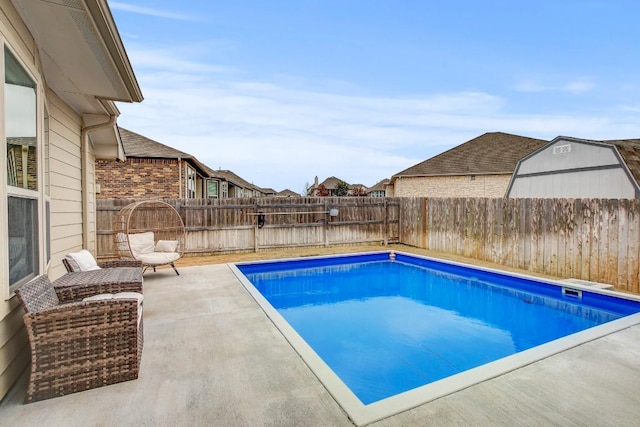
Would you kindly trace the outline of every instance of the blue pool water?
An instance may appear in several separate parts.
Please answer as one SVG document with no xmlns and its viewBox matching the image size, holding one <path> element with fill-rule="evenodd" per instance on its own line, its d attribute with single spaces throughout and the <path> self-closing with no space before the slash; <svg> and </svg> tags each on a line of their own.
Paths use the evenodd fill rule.
<svg viewBox="0 0 640 427">
<path fill-rule="evenodd" d="M 237 267 L 266 299 L 365 405 L 563 337 L 640 311 L 639 302 L 586 291 L 563 293 L 562 287 L 534 280 L 401 254 L 391 261 L 387 252 L 363 255 L 239 265 Z"/>
</svg>

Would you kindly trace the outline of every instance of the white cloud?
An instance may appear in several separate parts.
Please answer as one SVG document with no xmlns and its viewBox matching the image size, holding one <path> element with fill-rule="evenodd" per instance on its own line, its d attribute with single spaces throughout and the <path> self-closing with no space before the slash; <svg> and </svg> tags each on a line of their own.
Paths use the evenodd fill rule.
<svg viewBox="0 0 640 427">
<path fill-rule="evenodd" d="M 123 2 L 114 1 L 110 1 L 109 5 L 111 9 L 116 10 L 143 15 L 152 16 L 175 20 L 188 21 L 197 21 L 200 20 L 196 17 L 180 13 L 166 11 L 158 9 L 138 6 Z"/>
<path fill-rule="evenodd" d="M 595 87 L 594 83 L 589 79 L 585 78 L 582 78 L 571 81 L 562 83 L 540 83 L 539 81 L 531 80 L 525 80 L 515 85 L 514 89 L 523 92 L 558 92 L 575 93 L 575 94 L 588 92 L 594 89 Z"/>
<path fill-rule="evenodd" d="M 194 49 L 186 55 L 180 51 L 146 50 L 136 47 L 130 54 L 133 63 L 141 66 L 135 70 L 146 100 L 139 105 L 119 104 L 122 114 L 118 121 L 121 126 L 193 155 L 213 169 L 230 169 L 254 184 L 279 190 L 289 188 L 298 192 L 317 175 L 322 179 L 333 175 L 352 183 L 371 185 L 447 149 L 487 132 L 500 131 L 548 139 L 561 135 L 598 139 L 612 139 L 620 137 L 636 137 L 640 132 L 640 122 L 630 122 L 619 110 L 609 116 L 574 112 L 559 114 L 513 114 L 508 111 L 508 99 L 484 92 L 455 92 L 406 97 L 365 96 L 355 91 L 335 92 L 305 89 L 299 80 L 290 85 L 280 75 L 276 81 L 251 79 L 245 74 L 200 62 Z M 568 91 L 589 90 L 587 80 L 577 80 L 562 86 Z M 536 89 L 532 83 L 528 90 Z"/>
</svg>

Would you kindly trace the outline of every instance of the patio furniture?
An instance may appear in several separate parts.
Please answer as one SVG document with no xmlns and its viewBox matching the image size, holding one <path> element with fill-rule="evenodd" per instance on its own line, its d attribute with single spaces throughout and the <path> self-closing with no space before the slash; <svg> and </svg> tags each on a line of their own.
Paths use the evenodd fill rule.
<svg viewBox="0 0 640 427">
<path fill-rule="evenodd" d="M 168 203 L 157 200 L 147 200 L 129 204 L 121 209 L 113 218 L 113 232 L 117 254 L 120 259 L 134 259 L 142 262 L 144 270 L 150 267 L 155 271 L 157 266 L 170 265 L 179 276 L 174 262 L 183 256 L 185 244 L 185 228 L 183 220 L 177 210 Z"/>
<path fill-rule="evenodd" d="M 99 294 L 113 294 L 123 292 L 134 292 L 143 294 L 143 271 L 141 267 L 120 267 L 118 268 L 106 268 L 89 271 L 70 272 L 53 281 L 53 285 L 60 301 L 65 302 L 81 301 L 84 298 Z"/>
<path fill-rule="evenodd" d="M 26 313 L 23 318 L 29 339 L 31 354 L 31 369 L 25 404 L 120 382 L 136 379 L 139 373 L 143 345 L 142 294 L 126 293 L 118 295 L 101 296 L 96 300 L 61 303 L 52 284 L 46 275 L 41 275 L 19 288 L 16 293 Z"/>
<path fill-rule="evenodd" d="M 100 268 L 136 267 L 142 267 L 141 261 L 124 259 L 104 261 L 98 263 L 90 252 L 84 249 L 82 251 L 67 254 L 62 260 L 63 264 L 68 272 L 96 270 Z"/>
</svg>

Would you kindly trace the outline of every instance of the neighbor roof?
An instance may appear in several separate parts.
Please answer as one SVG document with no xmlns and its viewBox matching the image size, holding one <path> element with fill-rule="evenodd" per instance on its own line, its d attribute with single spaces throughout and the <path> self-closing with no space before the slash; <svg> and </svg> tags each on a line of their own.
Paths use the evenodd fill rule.
<svg viewBox="0 0 640 427">
<path fill-rule="evenodd" d="M 260 187 L 250 183 L 233 172 L 229 170 L 215 170 L 209 169 L 209 177 L 223 179 L 236 185 L 237 186 L 249 189 L 256 189 L 262 191 Z"/>
<path fill-rule="evenodd" d="M 375 191 L 383 191 L 385 190 L 385 186 L 389 183 L 390 180 L 386 178 L 377 183 L 366 191 L 369 193 Z"/>
<path fill-rule="evenodd" d="M 422 162 L 394 175 L 392 179 L 402 176 L 476 175 L 491 174 L 511 174 L 515 169 L 517 162 L 522 158 L 545 145 L 548 141 L 500 132 L 487 133 Z"/>
<path fill-rule="evenodd" d="M 180 159 L 189 161 L 200 170 L 200 172 L 206 175 L 209 169 L 205 165 L 201 163 L 192 155 L 173 148 L 144 136 L 121 127 L 118 128 L 126 157 L 145 158 L 153 158 Z"/>
</svg>

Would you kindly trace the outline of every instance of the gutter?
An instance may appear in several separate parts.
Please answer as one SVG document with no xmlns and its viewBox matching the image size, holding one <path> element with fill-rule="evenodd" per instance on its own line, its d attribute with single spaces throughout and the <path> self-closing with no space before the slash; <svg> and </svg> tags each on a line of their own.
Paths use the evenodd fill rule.
<svg viewBox="0 0 640 427">
<path fill-rule="evenodd" d="M 81 177 L 82 213 L 82 232 L 83 248 L 88 250 L 89 240 L 89 204 L 88 191 L 89 169 L 87 165 L 89 155 L 88 151 L 89 141 L 89 134 L 94 131 L 114 126 L 118 116 L 110 113 L 108 121 L 84 127 L 81 130 Z"/>
</svg>

